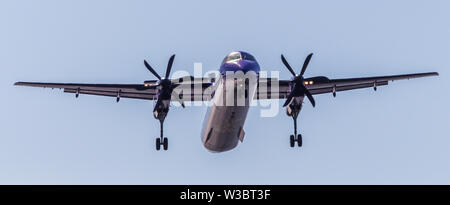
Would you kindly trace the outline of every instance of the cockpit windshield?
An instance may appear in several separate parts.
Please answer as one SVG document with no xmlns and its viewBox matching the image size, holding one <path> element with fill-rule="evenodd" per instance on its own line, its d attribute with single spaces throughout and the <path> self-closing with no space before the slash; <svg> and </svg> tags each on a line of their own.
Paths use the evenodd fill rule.
<svg viewBox="0 0 450 205">
<path fill-rule="evenodd" d="M 241 52 L 233 52 L 235 53 L 231 53 L 226 59 L 227 62 L 231 61 L 240 60 L 242 57 L 240 53 Z"/>
<path fill-rule="evenodd" d="M 247 53 L 243 52 L 233 52 L 224 59 L 223 63 L 228 62 L 230 62 L 243 59 L 246 60 L 252 61 L 256 61 L 256 59 L 251 55 Z"/>
<path fill-rule="evenodd" d="M 257 60 L 251 55 L 247 53 L 242 53 L 242 56 L 244 60 L 255 61 Z"/>
</svg>

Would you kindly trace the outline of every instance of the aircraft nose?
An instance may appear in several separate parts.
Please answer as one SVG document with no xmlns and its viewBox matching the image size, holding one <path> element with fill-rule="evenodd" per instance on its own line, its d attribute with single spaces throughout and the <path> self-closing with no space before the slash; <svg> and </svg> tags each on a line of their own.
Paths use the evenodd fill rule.
<svg viewBox="0 0 450 205">
<path fill-rule="evenodd" d="M 259 72 L 259 65 L 255 62 L 253 61 L 241 60 L 240 65 L 242 71 L 245 72 L 252 71 Z"/>
<path fill-rule="evenodd" d="M 231 63 L 226 63 L 221 66 L 220 72 L 225 74 L 225 72 L 234 72 L 241 71 L 245 73 L 246 73 L 249 71 L 259 72 L 259 64 L 253 61 L 243 60 L 237 60 Z"/>
</svg>

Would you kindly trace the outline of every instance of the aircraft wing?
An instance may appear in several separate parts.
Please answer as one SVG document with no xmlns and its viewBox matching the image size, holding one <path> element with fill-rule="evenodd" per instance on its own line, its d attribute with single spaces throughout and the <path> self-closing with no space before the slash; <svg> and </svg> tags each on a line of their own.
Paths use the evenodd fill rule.
<svg viewBox="0 0 450 205">
<path fill-rule="evenodd" d="M 334 79 L 330 79 L 322 76 L 309 78 L 305 78 L 305 85 L 308 89 L 312 95 L 327 93 L 333 93 L 343 91 L 365 88 L 375 88 L 381 86 L 388 85 L 389 81 L 417 78 L 431 76 L 438 76 L 438 72 L 430 72 L 426 73 L 419 73 L 399 75 L 383 76 L 370 77 L 354 78 Z M 259 84 L 258 91 L 255 98 L 260 99 L 281 99 L 286 98 L 289 93 L 290 93 L 289 80 L 275 80 L 267 79 L 267 81 Z M 262 89 L 261 93 L 259 87 L 263 85 L 263 83 L 266 83 L 267 89 Z M 270 89 L 274 83 L 278 83 L 278 89 Z"/>
<path fill-rule="evenodd" d="M 68 93 L 73 93 L 77 96 L 81 94 L 95 95 L 112 97 L 129 98 L 149 100 L 154 100 L 157 96 L 156 81 L 146 81 L 142 84 L 95 84 L 73 83 L 52 83 L 30 82 L 16 82 L 15 85 L 20 86 L 26 86 L 48 88 L 55 88 L 62 89 Z M 387 85 L 389 81 L 408 79 L 431 76 L 437 76 L 438 72 L 430 72 L 426 73 L 420 73 L 400 75 L 355 78 L 335 79 L 329 79 L 323 76 L 308 78 L 304 78 L 308 83 L 306 86 L 313 95 L 326 93 L 330 93 L 356 89 L 375 87 Z M 174 91 L 178 98 L 174 98 L 174 94 L 171 98 L 174 100 L 181 98 L 185 101 L 206 101 L 210 100 L 214 89 L 212 85 L 208 80 L 214 81 L 214 79 L 191 79 L 191 81 L 181 81 L 177 80 L 178 84 L 177 89 L 184 90 L 181 92 Z M 289 80 L 282 80 L 267 78 L 263 78 L 258 83 L 258 87 L 255 99 L 284 99 L 290 93 Z M 278 84 L 278 89 L 272 89 L 273 83 Z M 183 92 L 190 89 L 192 92 Z M 260 88 L 265 86 L 265 90 Z M 198 92 L 193 92 L 195 88 Z M 202 90 L 200 93 L 198 89 Z"/>
<path fill-rule="evenodd" d="M 67 93 L 74 93 L 78 97 L 79 94 L 83 94 L 103 96 L 113 97 L 120 98 L 129 98 L 149 100 L 154 100 L 157 96 L 157 92 L 156 81 L 147 81 L 142 84 L 95 84 L 73 83 L 52 83 L 30 82 L 17 82 L 13 85 L 20 86 L 24 86 L 48 88 L 53 88 L 63 89 Z M 177 98 L 181 97 L 184 101 L 207 100 L 210 98 L 205 97 L 207 94 L 206 90 L 211 87 L 211 83 L 194 83 L 196 82 L 186 83 L 180 82 L 176 90 L 175 88 L 174 93 L 178 94 Z M 188 96 L 182 92 L 180 93 L 176 93 L 177 89 L 184 89 L 182 90 L 191 89 L 192 91 Z M 193 92 L 194 87 L 195 89 L 201 88 L 203 90 L 200 92 Z M 195 95 L 194 93 L 200 93 Z"/>
</svg>

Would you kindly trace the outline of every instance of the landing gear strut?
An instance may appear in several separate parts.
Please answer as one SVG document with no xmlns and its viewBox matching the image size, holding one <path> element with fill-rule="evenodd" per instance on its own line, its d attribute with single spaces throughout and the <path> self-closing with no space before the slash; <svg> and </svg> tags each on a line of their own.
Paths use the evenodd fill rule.
<svg viewBox="0 0 450 205">
<path fill-rule="evenodd" d="M 302 135 L 300 134 L 297 135 L 297 120 L 299 112 L 300 112 L 301 106 L 291 105 L 290 106 L 291 112 L 287 114 L 290 115 L 292 117 L 294 124 L 294 135 L 290 135 L 290 147 L 294 147 L 295 146 L 295 142 L 297 142 L 298 147 L 302 147 Z"/>
</svg>

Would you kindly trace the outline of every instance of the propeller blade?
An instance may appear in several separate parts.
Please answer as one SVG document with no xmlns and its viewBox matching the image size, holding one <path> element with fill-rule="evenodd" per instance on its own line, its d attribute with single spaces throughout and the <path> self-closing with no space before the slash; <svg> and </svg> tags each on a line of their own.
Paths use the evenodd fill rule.
<svg viewBox="0 0 450 205">
<path fill-rule="evenodd" d="M 288 63 L 283 55 L 281 55 L 281 58 L 283 63 L 291 73 L 294 77 L 295 76 L 297 75 L 295 73 L 291 67 Z"/>
<path fill-rule="evenodd" d="M 161 77 L 157 74 L 159 73 L 155 73 L 157 72 L 148 64 L 146 60 L 144 60 L 144 63 L 147 69 L 156 77 L 160 80 L 161 80 Z"/>
<path fill-rule="evenodd" d="M 310 53 L 306 58 L 303 65 L 302 69 L 300 73 L 300 76 L 304 76 L 302 75 L 304 74 L 309 63 L 313 54 L 314 53 Z"/>
<path fill-rule="evenodd" d="M 315 106 L 315 101 L 312 95 L 309 91 L 310 90 L 305 89 L 305 94 L 311 103 L 314 108 Z"/>
<path fill-rule="evenodd" d="M 287 97 L 287 98 L 284 104 L 283 103 L 283 107 L 285 107 L 289 104 L 292 99 L 293 98 L 291 94 L 290 93 Z"/>
<path fill-rule="evenodd" d="M 175 54 L 174 55 L 173 54 L 169 60 L 168 65 L 166 70 L 165 79 L 169 79 L 167 78 L 169 77 L 172 66 L 174 60 Z"/>
<path fill-rule="evenodd" d="M 185 105 L 183 101 L 181 99 L 179 102 L 184 109 L 185 107 Z"/>
</svg>

